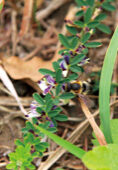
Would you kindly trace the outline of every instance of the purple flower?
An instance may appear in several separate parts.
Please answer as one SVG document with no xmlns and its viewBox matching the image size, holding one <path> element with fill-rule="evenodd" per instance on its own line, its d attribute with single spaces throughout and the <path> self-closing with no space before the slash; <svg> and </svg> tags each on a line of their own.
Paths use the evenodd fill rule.
<svg viewBox="0 0 118 170">
<path fill-rule="evenodd" d="M 77 53 L 81 53 L 81 52 L 85 47 L 83 45 L 79 45 L 79 46 L 76 50 Z"/>
<path fill-rule="evenodd" d="M 36 110 L 37 107 L 40 106 L 39 103 L 35 102 L 37 101 L 32 101 L 31 105 L 30 106 L 30 110 L 28 114 L 25 116 L 30 118 L 37 117 L 37 118 L 40 117 L 41 113 L 40 115 Z"/>
<path fill-rule="evenodd" d="M 65 55 L 64 58 L 65 62 L 69 65 L 69 56 Z"/>
<path fill-rule="evenodd" d="M 58 107 L 56 105 L 53 105 L 52 110 L 54 110 Z"/>
<path fill-rule="evenodd" d="M 45 95 L 55 86 L 56 82 L 53 77 L 49 75 L 44 75 L 46 76 L 42 79 L 44 80 L 39 81 L 38 84 L 40 88 L 43 92 L 44 96 Z"/>
<path fill-rule="evenodd" d="M 63 85 L 62 83 L 62 90 L 65 91 L 66 87 L 66 86 L 65 82 Z"/>
<path fill-rule="evenodd" d="M 63 56 L 63 60 L 60 62 L 60 66 L 63 72 L 62 73 L 64 77 L 66 77 L 68 73 L 69 59 L 70 57 L 68 55 L 64 55 L 66 56 Z"/>
<path fill-rule="evenodd" d="M 88 32 L 89 32 L 89 28 L 87 27 L 85 27 L 85 31 Z"/>
<path fill-rule="evenodd" d="M 63 71 L 66 70 L 67 70 L 68 67 L 66 61 L 64 60 L 62 60 L 60 64 L 60 66 Z"/>
<path fill-rule="evenodd" d="M 85 64 L 89 63 L 89 59 L 90 60 L 86 55 L 78 65 L 81 66 L 85 65 Z"/>
<path fill-rule="evenodd" d="M 44 89 L 46 90 L 43 91 L 43 95 L 44 93 L 45 95 L 50 91 L 53 86 L 52 85 L 48 85 L 50 86 L 46 86 L 48 87 Z"/>
<path fill-rule="evenodd" d="M 53 122 L 51 120 L 50 122 L 50 126 L 48 127 L 52 127 L 50 128 L 55 127 Z"/>
<path fill-rule="evenodd" d="M 63 55 L 63 60 L 61 61 L 60 66 L 62 69 L 63 70 L 67 70 L 69 63 L 69 56 L 65 55 L 64 57 Z"/>
<path fill-rule="evenodd" d="M 53 77 L 49 75 L 45 75 L 45 77 L 48 83 L 53 85 L 53 84 L 57 83 L 56 82 Z"/>
<path fill-rule="evenodd" d="M 73 55 L 73 52 L 71 51 L 69 51 L 70 55 L 74 56 Z"/>
</svg>

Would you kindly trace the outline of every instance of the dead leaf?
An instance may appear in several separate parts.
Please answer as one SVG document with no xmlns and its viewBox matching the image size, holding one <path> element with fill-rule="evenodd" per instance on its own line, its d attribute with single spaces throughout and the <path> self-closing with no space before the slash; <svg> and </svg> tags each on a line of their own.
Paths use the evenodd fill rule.
<svg viewBox="0 0 118 170">
<path fill-rule="evenodd" d="M 57 60 L 59 58 L 53 58 L 53 59 L 49 61 L 45 61 L 42 59 L 38 57 L 34 57 L 33 59 L 27 61 L 23 61 L 23 60 L 15 56 L 14 56 L 7 58 L 3 57 L 2 59 L 2 63 L 4 67 L 7 72 L 12 78 L 17 80 L 20 79 L 27 79 L 25 78 L 33 80 L 35 82 L 39 81 L 39 80 L 44 76 L 37 71 L 41 68 L 53 69 L 52 66 L 52 62 Z"/>
</svg>

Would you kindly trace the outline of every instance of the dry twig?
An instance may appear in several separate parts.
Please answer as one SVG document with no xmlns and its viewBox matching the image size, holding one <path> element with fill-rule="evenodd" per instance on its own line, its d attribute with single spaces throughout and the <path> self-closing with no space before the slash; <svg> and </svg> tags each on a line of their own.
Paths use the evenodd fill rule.
<svg viewBox="0 0 118 170">
<path fill-rule="evenodd" d="M 48 7 L 42 10 L 37 12 L 36 17 L 37 21 L 39 21 L 46 18 L 47 17 L 54 11 L 63 5 L 67 2 L 69 2 L 69 0 L 54 0 L 49 4 L 51 5 L 47 6 Z"/>
<path fill-rule="evenodd" d="M 23 17 L 21 25 L 21 29 L 19 34 L 21 35 L 19 36 L 24 36 L 29 30 L 31 20 L 33 7 L 33 0 L 25 0 L 25 4 L 24 9 Z"/>
</svg>

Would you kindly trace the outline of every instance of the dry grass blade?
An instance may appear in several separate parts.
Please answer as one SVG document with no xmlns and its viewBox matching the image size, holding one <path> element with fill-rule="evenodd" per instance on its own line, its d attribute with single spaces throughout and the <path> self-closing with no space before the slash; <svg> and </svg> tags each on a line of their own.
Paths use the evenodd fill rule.
<svg viewBox="0 0 118 170">
<path fill-rule="evenodd" d="M 13 10 L 12 13 L 12 55 L 15 55 L 17 43 L 17 30 L 16 17 L 17 14 L 15 10 Z"/>
<path fill-rule="evenodd" d="M 92 127 L 97 139 L 98 139 L 98 140 L 101 146 L 102 145 L 106 145 L 107 144 L 104 136 L 102 132 L 96 123 L 93 116 L 90 112 L 83 99 L 80 97 L 79 100 L 83 111 L 89 122 Z"/>
<path fill-rule="evenodd" d="M 32 18 L 33 3 L 35 1 L 31 0 L 25 0 L 25 4 L 24 8 L 23 17 L 21 25 L 20 36 L 24 36 L 28 31 L 30 26 L 31 16 Z"/>
<path fill-rule="evenodd" d="M 27 113 L 23 106 L 22 105 L 19 98 L 13 85 L 11 81 L 5 71 L 1 65 L 0 67 L 0 79 L 1 79 L 3 83 L 12 94 L 15 98 L 18 103 L 19 106 L 22 112 L 26 115 Z"/>
</svg>

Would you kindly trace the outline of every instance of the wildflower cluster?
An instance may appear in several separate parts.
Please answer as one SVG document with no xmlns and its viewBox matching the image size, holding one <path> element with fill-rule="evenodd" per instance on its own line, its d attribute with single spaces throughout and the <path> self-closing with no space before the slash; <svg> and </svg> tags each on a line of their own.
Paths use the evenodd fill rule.
<svg viewBox="0 0 118 170">
<path fill-rule="evenodd" d="M 17 140 L 16 142 L 17 148 L 15 152 L 9 154 L 10 160 L 10 164 L 8 164 L 7 169 L 17 169 L 20 167 L 22 170 L 27 168 L 31 169 L 35 169 L 34 165 L 31 163 L 35 157 L 41 157 L 48 146 L 48 143 L 42 141 L 44 135 L 38 130 L 38 126 L 42 127 L 52 132 L 57 132 L 57 121 L 66 121 L 68 116 L 61 114 L 61 110 L 60 105 L 66 103 L 70 102 L 68 101 L 76 96 L 73 92 L 67 90 L 66 85 L 72 81 L 77 80 L 80 74 L 84 71 L 83 66 L 89 62 L 88 53 L 88 48 L 95 48 L 103 45 L 99 42 L 89 42 L 89 40 L 94 33 L 98 30 L 108 34 L 111 33 L 109 27 L 100 22 L 108 16 L 104 13 L 106 9 L 108 11 L 112 11 L 116 8 L 112 4 L 112 0 L 76 0 L 78 7 L 78 11 L 76 15 L 79 19 L 76 21 L 66 20 L 65 18 L 66 27 L 70 35 L 66 36 L 59 34 L 59 39 L 64 47 L 59 53 L 62 57 L 57 61 L 53 63 L 53 71 L 48 69 L 40 69 L 39 71 L 44 75 L 43 79 L 38 82 L 39 87 L 42 91 L 42 96 L 37 93 L 33 94 L 34 100 L 31 104 L 30 113 L 26 117 L 30 120 L 26 122 L 26 127 L 22 131 L 24 135 L 23 141 Z"/>
</svg>

